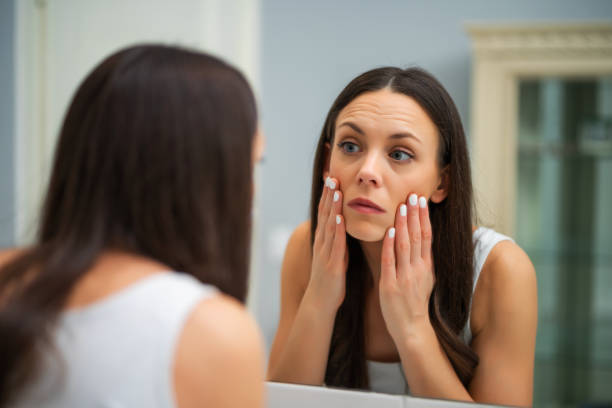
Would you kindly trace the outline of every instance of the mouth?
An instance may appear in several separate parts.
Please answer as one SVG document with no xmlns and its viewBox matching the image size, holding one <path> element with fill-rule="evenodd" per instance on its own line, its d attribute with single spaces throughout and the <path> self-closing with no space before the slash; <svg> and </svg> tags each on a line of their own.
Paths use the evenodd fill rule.
<svg viewBox="0 0 612 408">
<path fill-rule="evenodd" d="M 371 201 L 364 198 L 358 198 L 350 201 L 347 206 L 358 212 L 366 214 L 382 214 L 386 211 Z"/>
</svg>

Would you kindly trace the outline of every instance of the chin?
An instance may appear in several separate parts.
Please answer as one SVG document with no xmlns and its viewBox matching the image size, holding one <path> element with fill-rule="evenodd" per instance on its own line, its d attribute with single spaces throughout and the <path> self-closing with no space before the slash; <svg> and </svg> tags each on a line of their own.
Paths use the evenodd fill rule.
<svg viewBox="0 0 612 408">
<path fill-rule="evenodd" d="M 346 219 L 346 230 L 347 234 L 358 240 L 366 242 L 375 242 L 382 241 L 386 232 L 387 228 L 373 223 L 359 220 L 350 220 Z"/>
</svg>

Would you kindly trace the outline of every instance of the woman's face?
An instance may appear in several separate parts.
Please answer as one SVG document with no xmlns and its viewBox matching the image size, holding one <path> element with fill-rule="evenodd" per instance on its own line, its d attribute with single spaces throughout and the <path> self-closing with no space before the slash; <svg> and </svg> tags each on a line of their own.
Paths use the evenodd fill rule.
<svg viewBox="0 0 612 408">
<path fill-rule="evenodd" d="M 438 130 L 427 114 L 414 99 L 387 89 L 362 94 L 349 103 L 338 115 L 335 126 L 335 136 L 329 160 L 329 171 L 324 174 L 339 180 L 343 196 L 343 214 L 348 234 L 360 240 L 370 242 L 382 240 L 387 228 L 393 225 L 397 207 L 406 201 L 409 194 L 414 193 L 436 202 L 442 201 L 446 196 L 438 163 Z"/>
</svg>

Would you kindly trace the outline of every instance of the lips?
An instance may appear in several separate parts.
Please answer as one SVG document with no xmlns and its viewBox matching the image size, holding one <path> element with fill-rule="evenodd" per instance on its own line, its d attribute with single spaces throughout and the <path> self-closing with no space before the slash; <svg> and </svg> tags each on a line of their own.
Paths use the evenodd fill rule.
<svg viewBox="0 0 612 408">
<path fill-rule="evenodd" d="M 385 210 L 380 207 L 373 202 L 364 198 L 358 198 L 350 201 L 347 205 L 351 208 L 358 212 L 366 214 L 380 214 L 385 213 Z"/>
</svg>

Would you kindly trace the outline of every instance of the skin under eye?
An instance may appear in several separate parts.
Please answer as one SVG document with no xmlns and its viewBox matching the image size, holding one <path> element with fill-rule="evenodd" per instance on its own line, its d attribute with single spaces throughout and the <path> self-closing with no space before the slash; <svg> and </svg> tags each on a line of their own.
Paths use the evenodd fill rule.
<svg viewBox="0 0 612 408">
<path fill-rule="evenodd" d="M 405 161 L 409 160 L 413 158 L 413 155 L 406 152 L 402 150 L 393 150 L 389 155 L 393 160 L 398 161 Z"/>
<path fill-rule="evenodd" d="M 359 151 L 359 146 L 356 144 L 352 142 L 348 141 L 345 141 L 338 144 L 338 147 L 344 151 L 346 153 L 355 153 Z"/>
</svg>

